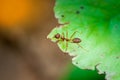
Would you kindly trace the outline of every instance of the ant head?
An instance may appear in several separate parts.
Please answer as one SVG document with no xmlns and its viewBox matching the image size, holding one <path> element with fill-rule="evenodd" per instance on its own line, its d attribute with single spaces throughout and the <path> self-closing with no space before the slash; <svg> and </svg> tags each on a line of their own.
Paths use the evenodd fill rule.
<svg viewBox="0 0 120 80">
<path fill-rule="evenodd" d="M 54 37 L 57 39 L 61 38 L 60 37 L 60 34 L 58 32 Z"/>
</svg>

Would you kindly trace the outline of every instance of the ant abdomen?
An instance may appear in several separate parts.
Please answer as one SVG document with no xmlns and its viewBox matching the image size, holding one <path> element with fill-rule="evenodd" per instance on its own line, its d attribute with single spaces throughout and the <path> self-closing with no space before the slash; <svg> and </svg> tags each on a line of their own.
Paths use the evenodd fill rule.
<svg viewBox="0 0 120 80">
<path fill-rule="evenodd" d="M 75 43 L 80 43 L 81 41 L 81 39 L 79 38 L 76 38 L 72 39 L 72 42 Z"/>
</svg>

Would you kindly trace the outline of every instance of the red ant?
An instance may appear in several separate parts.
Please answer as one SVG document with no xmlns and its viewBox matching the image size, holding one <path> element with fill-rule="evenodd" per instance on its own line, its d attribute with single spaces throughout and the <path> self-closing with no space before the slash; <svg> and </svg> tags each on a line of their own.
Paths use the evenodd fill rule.
<svg viewBox="0 0 120 80">
<path fill-rule="evenodd" d="M 73 33 L 70 37 L 69 39 L 68 36 L 68 32 L 66 32 L 66 37 L 65 37 L 63 32 L 62 34 L 64 35 L 60 35 L 58 32 L 54 37 L 59 40 L 56 42 L 62 41 L 66 41 L 66 48 L 65 52 L 66 50 L 67 52 L 68 44 L 67 42 L 74 43 L 75 43 L 80 47 L 83 49 L 85 49 L 83 47 L 78 44 L 83 41 L 79 38 L 73 38 L 73 37 L 76 33 L 77 31 Z"/>
</svg>

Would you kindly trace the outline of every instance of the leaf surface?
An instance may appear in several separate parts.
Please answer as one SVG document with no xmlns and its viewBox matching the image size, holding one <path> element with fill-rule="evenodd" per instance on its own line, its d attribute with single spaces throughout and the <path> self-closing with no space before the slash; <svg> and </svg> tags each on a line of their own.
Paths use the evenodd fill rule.
<svg viewBox="0 0 120 80">
<path fill-rule="evenodd" d="M 120 1 L 118 0 L 56 0 L 56 4 L 54 9 L 55 11 L 55 15 L 61 25 L 61 26 L 54 28 L 48 36 L 51 40 L 55 42 L 58 41 L 57 43 L 60 49 L 64 52 L 70 53 L 68 54 L 75 57 L 72 60 L 73 64 L 77 66 L 82 69 L 90 69 L 94 70 L 96 68 L 98 69 L 100 74 L 105 73 L 106 73 L 106 79 L 109 80 L 120 80 L 120 44 L 119 46 L 120 40 L 120 7 L 119 9 Z M 58 33 L 65 38 L 71 40 L 69 41 L 68 41 L 61 39 L 62 38 L 56 39 L 54 36 Z M 77 38 L 81 39 L 81 42 L 78 44 L 71 41 L 75 38 Z M 73 35 L 72 39 L 71 36 L 71 35 Z"/>
</svg>

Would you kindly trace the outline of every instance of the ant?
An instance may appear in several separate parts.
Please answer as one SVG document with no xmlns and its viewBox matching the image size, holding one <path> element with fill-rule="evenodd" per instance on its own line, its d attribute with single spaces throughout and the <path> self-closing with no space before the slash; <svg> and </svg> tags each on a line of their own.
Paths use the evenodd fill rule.
<svg viewBox="0 0 120 80">
<path fill-rule="evenodd" d="M 73 38 L 73 37 L 76 33 L 77 31 L 73 33 L 70 37 L 69 39 L 68 36 L 68 32 L 66 32 L 66 38 L 63 32 L 62 35 L 58 33 L 53 37 L 57 39 L 56 43 L 57 42 L 62 41 L 66 41 L 66 50 L 64 51 L 67 51 L 68 46 L 68 42 L 73 43 L 75 43 L 80 47 L 85 50 L 82 46 L 81 46 L 78 44 L 82 42 L 83 41 L 79 38 Z"/>
</svg>

